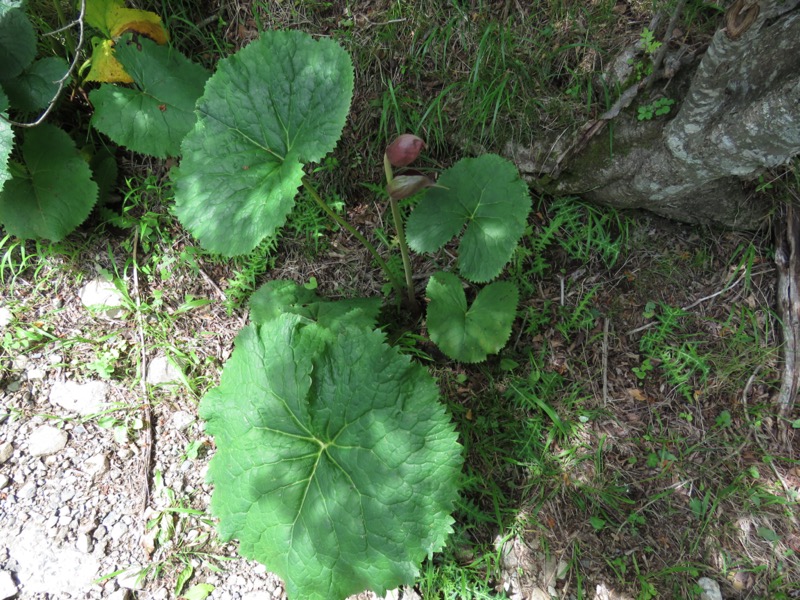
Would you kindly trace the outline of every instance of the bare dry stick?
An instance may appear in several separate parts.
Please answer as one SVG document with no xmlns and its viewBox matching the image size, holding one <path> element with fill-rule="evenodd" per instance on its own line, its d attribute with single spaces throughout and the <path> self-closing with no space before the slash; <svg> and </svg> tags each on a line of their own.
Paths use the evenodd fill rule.
<svg viewBox="0 0 800 600">
<path fill-rule="evenodd" d="M 672 33 L 676 27 L 678 19 L 686 3 L 686 0 L 678 0 L 667 27 L 662 43 L 652 61 L 652 72 L 645 82 L 644 89 L 648 90 L 654 81 L 664 59 L 670 41 L 672 37 Z"/>
<path fill-rule="evenodd" d="M 144 513 L 149 503 L 150 495 L 150 479 L 152 452 L 152 433 L 153 429 L 152 416 L 146 381 L 147 361 L 144 337 L 144 328 L 141 310 L 141 299 L 138 278 L 138 235 L 134 235 L 133 244 L 133 295 L 136 308 L 137 333 L 140 350 L 140 384 L 142 395 L 142 403 L 144 414 L 144 425 L 143 429 L 144 441 L 142 452 L 141 469 L 140 474 L 142 481 L 143 489 L 140 512 Z M 142 527 L 146 524 L 143 518 Z"/>
<path fill-rule="evenodd" d="M 210 277 L 203 268 L 197 268 L 200 274 L 206 282 L 216 293 L 220 299 L 220 300 L 225 301 L 226 297 L 222 290 Z"/>
<path fill-rule="evenodd" d="M 602 384 L 603 402 L 604 406 L 608 406 L 608 375 L 609 327 L 609 320 L 606 316 L 604 320 L 602 351 Z"/>
</svg>

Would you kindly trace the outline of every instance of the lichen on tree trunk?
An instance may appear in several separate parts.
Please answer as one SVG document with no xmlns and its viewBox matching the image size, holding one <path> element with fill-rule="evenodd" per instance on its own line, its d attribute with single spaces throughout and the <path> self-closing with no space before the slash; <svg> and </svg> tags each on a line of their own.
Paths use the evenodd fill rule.
<svg viewBox="0 0 800 600">
<path fill-rule="evenodd" d="M 638 122 L 626 112 L 617 117 L 577 155 L 571 158 L 555 180 L 540 183 L 548 191 L 557 195 L 576 194 L 598 203 L 627 208 L 643 208 L 673 219 L 739 228 L 755 227 L 770 207 L 748 194 L 743 184 L 765 170 L 783 164 L 800 152 L 800 0 L 760 0 L 758 16 L 748 28 L 733 35 L 724 28 L 717 31 L 696 71 L 678 112 L 671 121 Z M 542 162 L 520 160 L 526 152 L 510 151 L 525 174 L 535 179 L 543 175 Z"/>
</svg>

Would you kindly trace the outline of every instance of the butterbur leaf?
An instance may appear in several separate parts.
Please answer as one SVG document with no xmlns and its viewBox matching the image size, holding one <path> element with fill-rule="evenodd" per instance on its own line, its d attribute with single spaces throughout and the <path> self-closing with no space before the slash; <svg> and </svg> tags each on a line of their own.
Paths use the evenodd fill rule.
<svg viewBox="0 0 800 600">
<path fill-rule="evenodd" d="M 334 331 L 345 325 L 356 325 L 372 329 L 375 325 L 381 305 L 380 298 L 358 298 L 334 301 L 330 301 L 320 298 L 315 292 L 288 280 L 274 280 L 262 285 L 251 297 L 249 303 L 251 321 L 257 325 L 273 320 L 286 313 L 298 315 Z"/>
<path fill-rule="evenodd" d="M 32 63 L 36 55 L 36 36 L 32 24 L 23 11 L 17 8 L 13 8 L 4 12 L 0 18 L 0 80 L 6 80 L 17 76 Z"/>
<path fill-rule="evenodd" d="M 303 175 L 303 164 L 320 159 L 334 148 L 344 126 L 353 90 L 353 68 L 348 54 L 331 39 L 318 39 L 297 31 L 264 32 L 261 37 L 234 55 L 220 62 L 197 105 L 199 120 L 182 144 L 183 160 L 176 174 L 176 214 L 181 221 L 206 249 L 229 256 L 247 253 L 284 223 L 291 209 Z"/>
<path fill-rule="evenodd" d="M 338 600 L 370 588 L 381 596 L 385 590 L 413 582 L 422 559 L 441 548 L 450 532 L 462 458 L 455 430 L 439 399 L 436 384 L 426 370 L 386 344 L 380 332 L 345 325 L 332 342 L 316 324 L 307 324 L 297 315 L 283 315 L 258 327 L 248 326 L 237 337 L 234 351 L 223 371 L 220 385 L 204 396 L 199 409 L 218 448 L 209 466 L 209 480 L 215 485 L 210 508 L 219 519 L 219 533 L 224 540 L 239 538 L 241 555 L 258 560 L 284 579 L 289 598 L 307 600 Z"/>
<path fill-rule="evenodd" d="M 438 272 L 430 278 L 426 293 L 430 301 L 427 308 L 427 328 L 432 341 L 448 356 L 461 362 L 472 363 L 483 361 L 490 354 L 498 352 L 507 343 L 516 314 L 519 293 L 515 285 L 509 282 L 494 282 L 481 289 L 471 306 L 467 306 L 466 296 L 458 277 L 448 272 Z"/>
<path fill-rule="evenodd" d="M 247 252 L 283 222 L 294 201 L 294 196 L 302 175 L 300 160 L 316 160 L 331 150 L 341 132 L 352 92 L 352 66 L 345 52 L 328 40 L 315 41 L 308 36 L 295 32 L 274 32 L 255 42 L 220 67 L 210 82 L 200 106 L 201 121 L 184 143 L 185 159 L 178 176 L 178 214 L 208 248 L 228 254 Z M 209 218 L 209 207 L 214 216 Z"/>
<path fill-rule="evenodd" d="M 202 95 L 204 85 L 210 74 L 201 66 L 192 62 L 171 47 L 158 45 L 150 40 L 142 38 L 135 44 L 128 33 L 116 43 L 116 56 L 133 80 L 136 87 L 126 88 L 105 84 L 90 93 L 90 100 L 96 108 L 91 123 L 115 142 L 137 152 L 161 158 L 179 155 L 181 142 L 197 120 L 194 110 L 197 99 Z"/>
<path fill-rule="evenodd" d="M 44 124 L 26 131 L 22 144 L 25 175 L 13 177 L 6 182 L 0 194 L 0 223 L 13 235 L 22 238 L 43 238 L 55 241 L 62 239 L 86 219 L 97 199 L 98 193 L 97 185 L 92 181 L 90 167 L 80 155 L 68 134 L 55 126 Z"/>
<path fill-rule="evenodd" d="M 64 77 L 68 70 L 68 64 L 64 59 L 57 57 L 48 57 L 34 62 L 19 75 L 13 79 L 3 82 L 3 86 L 8 95 L 11 106 L 18 110 L 25 112 L 34 112 L 46 108 L 57 92 L 59 80 Z"/>
<path fill-rule="evenodd" d="M 10 124 L 4 119 L 0 119 L 0 191 L 2 191 L 5 183 L 11 176 L 8 167 L 8 160 L 12 151 L 14 135 Z M 2 88 L 0 88 L 0 114 L 7 118 L 8 100 Z"/>
<path fill-rule="evenodd" d="M 475 158 L 462 159 L 441 174 L 436 186 L 427 190 L 409 217 L 406 230 L 409 246 L 417 252 L 434 252 L 442 247 L 466 227 L 458 248 L 458 265 L 460 273 L 467 279 L 474 282 L 486 282 L 498 276 L 510 258 L 524 231 L 531 204 L 527 186 L 512 163 L 497 155 L 488 154 Z"/>
</svg>

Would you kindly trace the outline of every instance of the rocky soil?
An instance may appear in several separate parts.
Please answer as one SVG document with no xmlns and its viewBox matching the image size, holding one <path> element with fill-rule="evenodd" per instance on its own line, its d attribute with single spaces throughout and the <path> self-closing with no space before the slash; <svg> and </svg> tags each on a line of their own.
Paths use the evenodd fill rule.
<svg viewBox="0 0 800 600">
<path fill-rule="evenodd" d="M 148 437 L 140 387 L 107 379 L 82 377 L 60 351 L 27 351 L 23 346 L 15 356 L 4 357 L 0 398 L 0 598 L 41 599 L 60 598 L 163 599 L 175 597 L 179 574 L 184 573 L 187 580 L 179 586 L 183 594 L 198 584 L 208 584 L 209 598 L 259 600 L 284 597 L 281 582 L 261 565 L 237 559 L 234 545 L 220 545 L 215 539 L 212 520 L 205 514 L 211 490 L 203 481 L 207 465 L 209 441 L 195 415 L 196 407 L 182 394 L 170 392 L 180 387 L 183 375 L 163 354 L 149 361 L 147 382 L 164 390 L 164 401 L 152 405 L 152 454 L 148 457 Z M 90 283 L 59 315 L 65 321 L 104 321 L 109 329 L 130 326 L 108 286 L 99 281 Z M 4 307 L 0 315 L 1 335 L 9 333 L 15 322 L 28 320 Z M 98 313 L 85 307 L 99 302 L 110 305 Z"/>
</svg>

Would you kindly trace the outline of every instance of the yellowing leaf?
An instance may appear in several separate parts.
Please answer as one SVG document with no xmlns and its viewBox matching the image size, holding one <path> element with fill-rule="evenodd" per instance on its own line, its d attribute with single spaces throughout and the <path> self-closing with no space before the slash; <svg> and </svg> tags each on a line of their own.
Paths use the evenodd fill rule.
<svg viewBox="0 0 800 600">
<path fill-rule="evenodd" d="M 108 38 L 114 39 L 127 32 L 136 32 L 164 45 L 168 40 L 168 35 L 161 22 L 161 18 L 155 13 L 147 11 L 126 8 L 121 0 L 88 0 L 86 7 L 86 22 L 93 27 L 101 32 Z"/>
<path fill-rule="evenodd" d="M 86 19 L 87 23 L 102 33 L 106 39 L 94 45 L 91 68 L 86 80 L 93 81 L 115 83 L 132 83 L 133 79 L 127 73 L 114 56 L 113 47 L 116 40 L 125 33 L 134 33 L 150 39 L 161 45 L 166 44 L 169 38 L 158 14 L 152 12 L 126 8 L 120 0 L 87 0 Z"/>
<path fill-rule="evenodd" d="M 137 33 L 151 39 L 161 45 L 166 44 L 169 39 L 167 31 L 163 27 L 160 17 L 154 13 L 145 11 L 123 8 L 117 11 L 114 16 L 115 20 L 111 30 L 111 37 L 115 39 L 125 33 Z"/>
<path fill-rule="evenodd" d="M 115 58 L 113 52 L 114 41 L 107 39 L 95 44 L 92 57 L 91 68 L 86 78 L 89 81 L 93 81 L 113 83 L 132 83 L 133 79 L 127 74 L 122 66 Z"/>
</svg>

